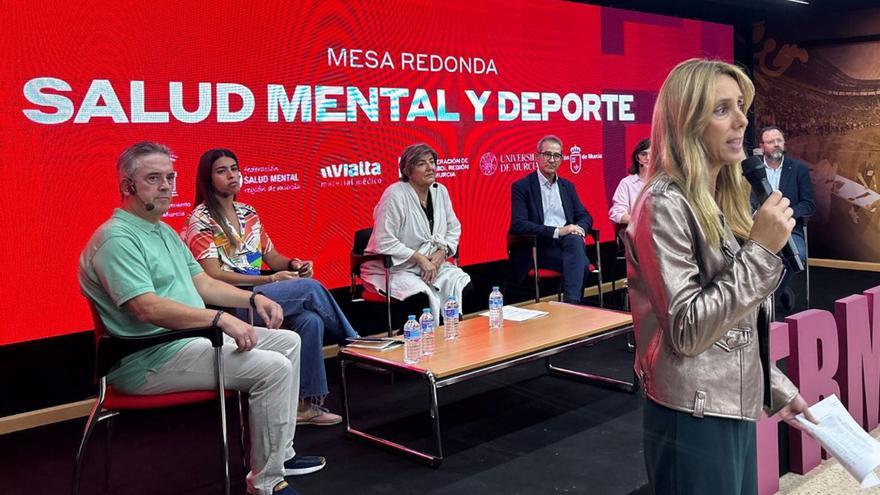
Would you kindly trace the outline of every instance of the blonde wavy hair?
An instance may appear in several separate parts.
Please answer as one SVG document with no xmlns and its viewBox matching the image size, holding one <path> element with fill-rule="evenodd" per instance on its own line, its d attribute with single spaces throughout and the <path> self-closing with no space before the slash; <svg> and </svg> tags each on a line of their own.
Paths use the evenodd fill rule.
<svg viewBox="0 0 880 495">
<path fill-rule="evenodd" d="M 702 137 L 712 117 L 715 104 L 716 80 L 719 75 L 728 75 L 736 81 L 744 97 L 744 112 L 748 111 L 755 93 L 754 86 L 742 69 L 721 61 L 702 59 L 689 59 L 677 65 L 670 73 L 661 88 L 654 108 L 652 124 L 651 182 L 662 176 L 668 176 L 682 189 L 711 245 L 720 247 L 723 236 L 723 228 L 718 216 L 719 208 L 734 234 L 743 239 L 748 237 L 752 224 L 749 200 L 749 183 L 743 178 L 740 163 L 724 164 L 717 177 L 714 197 L 709 188 L 708 175 L 708 156 Z"/>
</svg>

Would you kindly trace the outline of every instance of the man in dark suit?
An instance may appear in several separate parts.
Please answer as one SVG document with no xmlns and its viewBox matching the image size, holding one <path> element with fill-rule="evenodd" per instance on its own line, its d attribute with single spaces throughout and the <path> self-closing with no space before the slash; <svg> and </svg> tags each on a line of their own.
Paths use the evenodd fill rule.
<svg viewBox="0 0 880 495">
<path fill-rule="evenodd" d="M 762 129 L 760 135 L 765 167 L 767 168 L 767 178 L 774 190 L 780 191 L 782 195 L 790 200 L 796 224 L 792 232 L 791 237 L 802 261 L 806 262 L 806 246 L 804 230 L 805 219 L 812 215 L 815 209 L 813 185 L 810 178 L 808 166 L 804 162 L 785 155 L 785 142 L 783 132 L 777 126 L 767 126 Z M 795 295 L 788 286 L 792 274 L 787 272 L 776 293 L 782 307 L 785 311 L 791 311 L 794 306 Z M 753 193 L 752 198 L 752 204 L 756 205 L 757 201 Z"/>
<path fill-rule="evenodd" d="M 547 135 L 538 142 L 536 158 L 539 169 L 512 184 L 510 234 L 536 235 L 538 240 L 538 266 L 562 272 L 564 283 L 563 291 L 564 302 L 579 303 L 583 295 L 583 284 L 588 264 L 583 239 L 592 226 L 592 218 L 581 203 L 574 186 L 570 181 L 558 177 L 557 170 L 563 159 L 561 140 L 557 136 Z M 511 267 L 514 281 L 522 283 L 532 265 L 530 250 L 526 247 L 511 252 Z"/>
</svg>

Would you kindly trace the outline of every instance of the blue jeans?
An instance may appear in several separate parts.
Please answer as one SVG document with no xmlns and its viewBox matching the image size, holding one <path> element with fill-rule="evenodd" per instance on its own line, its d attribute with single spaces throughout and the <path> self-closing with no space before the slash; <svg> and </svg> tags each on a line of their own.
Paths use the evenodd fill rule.
<svg viewBox="0 0 880 495">
<path fill-rule="evenodd" d="M 323 354 L 324 336 L 326 332 L 330 340 L 335 343 L 344 343 L 346 338 L 356 338 L 357 334 L 327 289 L 316 280 L 307 278 L 280 281 L 258 286 L 253 291 L 265 295 L 282 306 L 284 317 L 283 327 L 292 330 L 299 334 L 301 341 L 300 398 L 323 398 L 329 393 Z M 255 312 L 254 317 L 254 325 L 264 325 L 262 319 Z"/>
</svg>

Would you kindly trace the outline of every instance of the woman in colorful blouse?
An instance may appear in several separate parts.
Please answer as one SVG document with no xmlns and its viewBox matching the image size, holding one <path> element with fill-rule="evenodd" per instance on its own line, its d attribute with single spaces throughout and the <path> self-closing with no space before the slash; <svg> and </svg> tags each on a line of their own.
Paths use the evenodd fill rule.
<svg viewBox="0 0 880 495">
<path fill-rule="evenodd" d="M 324 332 L 338 343 L 344 343 L 345 339 L 358 336 L 326 288 L 312 278 L 314 268 L 312 262 L 288 257 L 276 251 L 254 208 L 234 200 L 242 185 L 238 159 L 231 150 L 213 149 L 202 154 L 197 171 L 195 207 L 187 222 L 184 239 L 196 259 L 208 275 L 231 284 L 254 286 L 254 292 L 266 296 L 280 304 L 284 310 L 284 326 L 298 333 L 302 340 L 300 394 L 297 424 L 332 425 L 341 423 L 341 417 L 322 407 L 328 388 L 323 356 Z M 263 263 L 275 271 L 270 275 L 260 274 Z"/>
</svg>

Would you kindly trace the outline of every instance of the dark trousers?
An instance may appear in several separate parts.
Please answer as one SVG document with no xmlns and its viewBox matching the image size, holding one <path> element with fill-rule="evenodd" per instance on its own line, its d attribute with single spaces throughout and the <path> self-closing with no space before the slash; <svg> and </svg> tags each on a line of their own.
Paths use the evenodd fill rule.
<svg viewBox="0 0 880 495">
<path fill-rule="evenodd" d="M 806 242 L 804 237 L 798 232 L 792 232 L 791 239 L 798 251 L 798 256 L 806 268 Z M 789 285 L 793 274 L 789 271 L 787 269 L 780 284 L 775 293 L 778 298 L 781 295 Z"/>
<path fill-rule="evenodd" d="M 569 235 L 554 239 L 541 239 L 538 249 L 538 267 L 560 271 L 563 275 L 563 298 L 564 302 L 579 303 L 583 296 L 583 286 L 588 264 L 583 238 L 577 235 Z"/>
<path fill-rule="evenodd" d="M 643 427 L 645 460 L 649 482 L 653 493 L 659 495 L 756 495 L 757 490 L 755 423 L 750 421 L 720 418 L 707 416 L 700 418 L 661 406 L 647 398 L 645 402 Z"/>
</svg>

